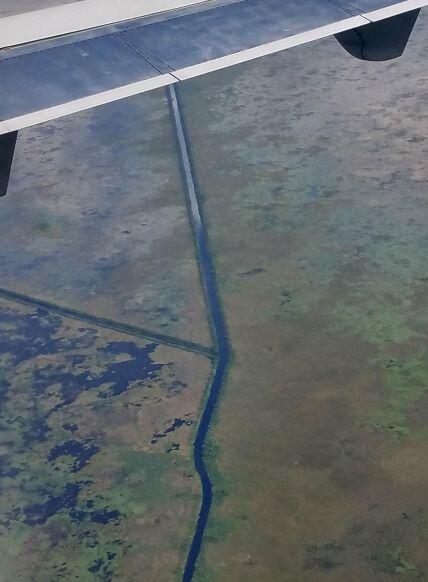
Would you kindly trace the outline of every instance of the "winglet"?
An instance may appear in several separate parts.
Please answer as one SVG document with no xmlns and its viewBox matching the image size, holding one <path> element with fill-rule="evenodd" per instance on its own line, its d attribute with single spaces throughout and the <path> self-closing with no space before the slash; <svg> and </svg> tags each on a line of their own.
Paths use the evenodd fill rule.
<svg viewBox="0 0 428 582">
<path fill-rule="evenodd" d="M 403 54 L 410 36 L 421 9 L 417 9 L 360 27 L 336 34 L 335 38 L 347 52 L 356 58 L 368 61 L 385 61 L 397 58 Z"/>
</svg>

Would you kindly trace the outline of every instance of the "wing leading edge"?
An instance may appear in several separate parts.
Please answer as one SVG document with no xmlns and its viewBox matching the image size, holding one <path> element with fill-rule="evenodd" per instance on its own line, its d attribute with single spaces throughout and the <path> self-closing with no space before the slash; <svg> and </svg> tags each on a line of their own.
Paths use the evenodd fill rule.
<svg viewBox="0 0 428 582">
<path fill-rule="evenodd" d="M 428 4 L 428 0 L 406 0 L 400 3 L 389 0 L 353 0 L 352 6 L 344 0 L 232 0 L 220 3 L 214 0 L 193 11 L 167 15 L 157 20 L 135 20 L 114 30 L 99 28 L 77 35 L 66 36 L 9 50 L 0 50 L 0 135 L 15 132 L 20 129 L 203 74 L 250 60 L 334 34 L 340 43 L 351 55 L 368 60 L 385 60 L 402 54 L 421 7 Z"/>
</svg>

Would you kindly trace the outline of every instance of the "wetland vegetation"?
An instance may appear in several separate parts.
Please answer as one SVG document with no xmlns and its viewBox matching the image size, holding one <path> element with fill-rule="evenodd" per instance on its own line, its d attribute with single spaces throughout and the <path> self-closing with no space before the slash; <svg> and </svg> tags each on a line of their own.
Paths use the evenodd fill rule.
<svg viewBox="0 0 428 582">
<path fill-rule="evenodd" d="M 428 121 L 424 85 L 427 17 L 423 14 L 407 52 L 401 60 L 366 65 L 340 52 L 332 38 L 237 68 L 185 83 L 182 95 L 215 263 L 235 357 L 209 437 L 209 467 L 214 479 L 214 503 L 195 580 L 256 580 L 274 582 L 426 580 L 428 575 L 426 552 L 428 525 L 426 453 L 428 449 L 427 258 L 427 174 L 423 146 Z"/>
<path fill-rule="evenodd" d="M 202 491 L 192 457 L 202 451 L 214 493 L 194 581 L 349 582 L 427 579 L 428 482 L 427 233 L 426 161 L 423 152 L 427 114 L 422 63 L 426 62 L 426 14 L 422 14 L 404 58 L 388 63 L 363 63 L 350 58 L 329 39 L 182 84 L 180 95 L 208 238 L 203 249 L 217 272 L 207 271 L 210 285 L 200 285 L 201 249 L 189 220 L 165 92 L 158 91 L 21 132 L 9 196 L 2 202 L 1 227 L 8 234 L 1 247 L 0 322 L 0 567 L 4 582 L 60 580 L 180 580 L 195 531 Z M 207 312 L 203 289 L 208 297 L 214 288 L 231 365 L 217 392 L 221 401 L 210 401 L 209 391 L 222 343 L 210 329 L 214 314 Z M 200 433 L 204 447 L 192 448 Z M 198 433 L 201 416 L 208 424 Z"/>
</svg>

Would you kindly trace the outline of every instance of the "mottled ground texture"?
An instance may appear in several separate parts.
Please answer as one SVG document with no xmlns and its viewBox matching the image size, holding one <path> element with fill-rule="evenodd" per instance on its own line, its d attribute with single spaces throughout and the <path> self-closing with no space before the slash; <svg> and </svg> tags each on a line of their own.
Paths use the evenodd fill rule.
<svg viewBox="0 0 428 582">
<path fill-rule="evenodd" d="M 190 445 L 198 418 L 200 403 L 210 366 L 209 361 L 197 355 L 139 340 L 54 315 L 0 300 L 0 578 L 2 582 L 74 580 L 95 581 L 178 580 L 186 554 L 200 500 L 199 482 L 194 473 Z"/>
<path fill-rule="evenodd" d="M 235 357 L 210 436 L 209 454 L 215 497 L 196 581 L 319 582 L 376 582 L 428 580 L 428 304 L 428 221 L 426 136 L 428 127 L 428 12 L 422 14 L 404 58 L 387 63 L 366 63 L 351 59 L 332 38 L 183 84 L 181 91 L 215 260 Z"/>
<path fill-rule="evenodd" d="M 428 441 L 427 174 L 426 170 L 428 19 L 423 13 L 404 58 L 390 63 L 363 63 L 350 58 L 332 38 L 186 83 L 180 89 L 200 187 L 209 239 L 235 357 L 205 449 L 214 488 L 214 502 L 195 579 L 199 582 L 351 582 L 428 581 Z M 111 581 L 169 582 L 180 579 L 200 501 L 200 485 L 193 469 L 191 448 L 212 363 L 203 356 L 150 341 L 97 325 L 97 316 L 210 346 L 210 337 L 164 91 L 159 91 L 24 131 L 20 133 L 9 193 L 0 203 L 1 249 L 0 328 L 0 582 Z M 92 323 L 67 318 L 61 306 L 91 314 Z M 8 290 L 32 297 L 33 307 L 11 299 Z M 37 298 L 57 304 L 59 308 L 43 309 Z"/>
<path fill-rule="evenodd" d="M 3 239 L 0 251 L 0 581 L 51 582 L 59 580 L 152 582 L 180 580 L 201 499 L 200 483 L 194 470 L 192 445 L 211 369 L 210 359 L 184 350 L 179 338 L 210 346 L 210 336 L 165 94 L 159 91 L 20 132 L 8 196 L 1 201 L 0 223 Z M 166 342 L 181 349 L 157 343 L 170 335 Z"/>
<path fill-rule="evenodd" d="M 1 582 L 70 580 L 179 581 L 200 503 L 200 484 L 193 467 L 191 448 L 212 363 L 205 357 L 156 343 L 157 334 L 173 336 L 169 343 L 180 346 L 179 337 L 210 346 L 210 338 L 166 98 L 163 91 L 113 104 L 20 132 L 8 196 L 2 199 L 0 221 L 3 240 L 0 251 L 0 576 Z M 24 294 L 28 305 L 11 300 L 10 292 Z M 123 324 L 133 325 L 134 335 L 123 334 Z M 146 341 L 143 327 L 154 333 L 154 340 Z M 81 311 L 69 319 L 64 308 Z M 54 304 L 47 311 L 39 300 Z"/>
<path fill-rule="evenodd" d="M 177 156 L 165 93 L 161 90 L 20 131 L 8 195 L 1 203 L 0 230 L 5 233 L 0 250 L 1 277 L 0 286 L 99 316 L 210 345 L 210 338 L 193 245 L 189 227 Z"/>
</svg>

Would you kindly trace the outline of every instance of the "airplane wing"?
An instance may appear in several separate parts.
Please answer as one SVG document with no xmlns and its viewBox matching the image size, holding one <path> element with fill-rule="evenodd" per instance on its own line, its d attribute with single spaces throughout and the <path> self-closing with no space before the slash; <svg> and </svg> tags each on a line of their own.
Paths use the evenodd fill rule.
<svg viewBox="0 0 428 582">
<path fill-rule="evenodd" d="M 196 7 L 210 0 L 0 0 L 0 48 L 21 44 L 68 34 L 75 32 L 117 23 L 132 19 L 150 16 L 188 7 Z"/>
<path fill-rule="evenodd" d="M 405 39 L 391 57 L 402 53 L 420 8 L 428 4 L 427 0 L 222 0 L 21 0 L 0 0 L 0 135 L 203 74 L 240 63 L 334 34 L 347 51 L 359 58 L 373 59 L 391 58 L 383 51 L 370 53 L 370 43 L 393 44 L 405 27 Z"/>
</svg>

